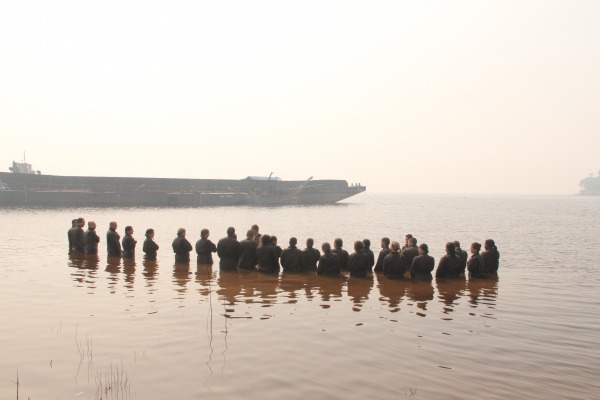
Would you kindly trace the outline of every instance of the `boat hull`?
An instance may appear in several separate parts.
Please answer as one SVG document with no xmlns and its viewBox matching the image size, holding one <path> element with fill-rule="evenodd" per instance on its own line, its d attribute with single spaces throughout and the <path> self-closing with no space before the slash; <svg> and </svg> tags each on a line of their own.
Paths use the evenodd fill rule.
<svg viewBox="0 0 600 400">
<path fill-rule="evenodd" d="M 83 207 L 195 207 L 257 205 L 302 205 L 331 204 L 364 191 L 365 186 L 349 186 L 345 180 L 323 180 L 311 181 L 308 185 L 300 181 L 258 181 L 250 179 L 230 180 L 150 178 L 92 177 L 0 173 L 0 180 L 11 190 L 0 190 L 0 206 Z"/>
</svg>

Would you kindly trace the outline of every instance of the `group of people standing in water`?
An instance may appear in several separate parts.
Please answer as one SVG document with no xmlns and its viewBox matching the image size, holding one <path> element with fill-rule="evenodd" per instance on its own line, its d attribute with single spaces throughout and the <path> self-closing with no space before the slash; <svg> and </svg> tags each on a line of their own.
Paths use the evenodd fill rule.
<svg viewBox="0 0 600 400">
<path fill-rule="evenodd" d="M 478 242 L 470 244 L 470 256 L 461 248 L 459 241 L 447 242 L 445 248 L 446 254 L 440 259 L 436 270 L 434 258 L 430 256 L 427 244 L 417 245 L 417 239 L 410 234 L 406 235 L 404 246 L 386 237 L 381 239 L 381 248 L 376 261 L 369 239 L 354 242 L 354 252 L 350 254 L 343 247 L 343 239 L 335 238 L 333 248 L 327 241 L 320 246 L 323 253 L 316 249 L 312 238 L 306 239 L 306 249 L 298 250 L 296 237 L 289 238 L 289 246 L 283 250 L 278 244 L 276 235 L 259 234 L 259 226 L 253 225 L 246 233 L 246 238 L 238 242 L 234 227 L 227 228 L 227 236 L 219 240 L 216 245 L 209 239 L 209 229 L 202 229 L 200 238 L 195 245 L 198 265 L 213 265 L 213 252 L 218 254 L 220 268 L 227 269 L 257 270 L 261 272 L 277 274 L 282 270 L 287 273 L 312 273 L 331 276 L 348 274 L 352 277 L 365 277 L 371 273 L 381 273 L 389 279 L 407 279 L 432 281 L 434 268 L 436 277 L 445 279 L 460 278 L 497 278 L 500 254 L 493 240 L 489 239 L 484 242 L 484 252 Z M 96 232 L 96 222 L 88 221 L 88 229 L 84 231 L 85 221 L 83 217 L 74 220 L 68 232 L 69 252 L 97 254 L 100 238 Z M 109 225 L 106 237 L 108 257 L 134 258 L 137 241 L 133 237 L 133 227 L 127 226 L 122 241 L 117 230 L 117 223 L 113 221 Z M 176 263 L 189 263 L 193 246 L 186 238 L 186 230 L 181 227 L 172 243 Z M 144 259 L 150 261 L 156 260 L 159 245 L 154 241 L 154 229 L 147 229 L 143 245 Z"/>
</svg>

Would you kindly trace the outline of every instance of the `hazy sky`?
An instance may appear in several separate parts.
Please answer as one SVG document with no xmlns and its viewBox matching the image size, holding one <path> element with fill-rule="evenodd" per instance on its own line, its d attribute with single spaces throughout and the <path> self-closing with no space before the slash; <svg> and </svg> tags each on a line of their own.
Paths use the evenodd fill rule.
<svg viewBox="0 0 600 400">
<path fill-rule="evenodd" d="M 12 160 L 22 160 L 24 149 L 31 164 L 46 174 L 207 178 L 239 178 L 272 173 L 284 179 L 342 179 L 367 185 L 369 192 L 448 193 L 577 193 L 579 180 L 600 169 L 600 1 L 400 1 L 286 1 L 69 0 L 63 1 L 0 0 L 0 170 L 7 171 Z"/>
</svg>

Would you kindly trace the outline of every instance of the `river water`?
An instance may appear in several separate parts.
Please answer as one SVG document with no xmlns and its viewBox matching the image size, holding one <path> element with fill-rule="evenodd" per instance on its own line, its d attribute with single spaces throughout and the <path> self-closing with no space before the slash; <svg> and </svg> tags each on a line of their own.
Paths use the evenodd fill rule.
<svg viewBox="0 0 600 400">
<path fill-rule="evenodd" d="M 26 399 L 198 399 L 306 399 L 389 399 L 394 398 L 439 399 L 596 399 L 600 397 L 600 198 L 570 197 L 386 195 L 359 195 L 347 203 L 328 206 L 261 208 L 257 207 L 189 209 L 0 209 L 0 399 Z M 371 279 L 330 279 L 311 276 L 267 276 L 252 272 L 219 272 L 218 263 L 212 268 L 175 267 L 170 245 L 179 227 L 185 227 L 193 244 L 202 228 L 210 228 L 213 242 L 224 236 L 228 226 L 235 226 L 240 237 L 256 222 L 262 233 L 276 234 L 282 247 L 292 235 L 302 243 L 311 236 L 319 249 L 322 242 L 341 237 L 350 252 L 353 240 L 370 238 L 376 255 L 380 237 L 401 241 L 408 232 L 428 244 L 437 264 L 447 240 L 460 240 L 466 250 L 471 242 L 494 238 L 501 253 L 499 280 L 438 282 L 414 284 L 388 280 L 377 275 Z M 96 221 L 101 238 L 99 258 L 70 259 L 67 253 L 67 234 L 71 219 L 79 216 Z M 138 243 L 136 263 L 106 262 L 105 233 L 110 220 L 118 221 L 121 234 L 125 225 L 133 225 Z M 144 263 L 141 248 L 144 230 L 153 227 L 160 250 L 156 264 Z"/>
</svg>

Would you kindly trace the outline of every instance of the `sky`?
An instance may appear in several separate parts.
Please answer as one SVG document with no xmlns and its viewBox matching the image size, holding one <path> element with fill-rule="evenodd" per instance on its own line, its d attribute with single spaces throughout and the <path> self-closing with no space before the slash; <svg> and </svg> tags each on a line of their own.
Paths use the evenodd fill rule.
<svg viewBox="0 0 600 400">
<path fill-rule="evenodd" d="M 285 180 L 340 179 L 364 184 L 371 193 L 576 194 L 580 179 L 600 171 L 600 1 L 480 1 L 220 0 L 216 1 L 148 0 L 56 0 L 0 0 L 0 172 L 24 157 L 42 174 L 240 179 L 250 175 L 267 176 L 271 173 Z"/>
</svg>

